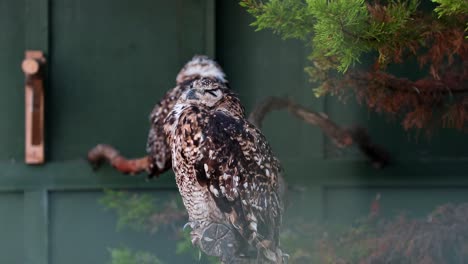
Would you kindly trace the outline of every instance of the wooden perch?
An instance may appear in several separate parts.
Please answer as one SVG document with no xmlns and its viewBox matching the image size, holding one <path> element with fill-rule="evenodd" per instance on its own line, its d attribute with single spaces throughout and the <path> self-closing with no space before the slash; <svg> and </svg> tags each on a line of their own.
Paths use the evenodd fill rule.
<svg viewBox="0 0 468 264">
<path fill-rule="evenodd" d="M 150 161 L 148 156 L 143 157 L 135 159 L 127 159 L 121 155 L 116 149 L 109 145 L 100 144 L 91 149 L 88 153 L 88 161 L 94 166 L 92 167 L 96 169 L 105 161 L 111 164 L 115 168 L 122 173 L 134 175 L 144 171 L 149 172 L 150 165 Z"/>
<path fill-rule="evenodd" d="M 390 157 L 387 151 L 372 142 L 366 130 L 360 127 L 345 129 L 339 126 L 332 121 L 323 113 L 319 113 L 308 109 L 296 103 L 290 99 L 275 97 L 269 97 L 255 107 L 249 117 L 249 121 L 259 128 L 261 128 L 263 120 L 268 113 L 275 110 L 287 109 L 290 113 L 309 124 L 318 126 L 332 141 L 338 148 L 345 148 L 356 144 L 360 150 L 372 163 L 374 167 L 381 168 L 389 164 L 390 160 Z"/>
<path fill-rule="evenodd" d="M 249 116 L 249 121 L 260 129 L 262 126 L 263 120 L 268 113 L 275 110 L 287 109 L 292 114 L 307 123 L 318 126 L 329 138 L 333 140 L 334 144 L 341 148 L 346 147 L 354 143 L 351 134 L 346 130 L 341 128 L 333 122 L 323 113 L 319 113 L 309 110 L 302 106 L 292 101 L 291 99 L 275 97 L 269 97 L 257 105 Z"/>
<path fill-rule="evenodd" d="M 345 148 L 356 144 L 363 154 L 370 160 L 374 167 L 381 168 L 387 165 L 390 161 L 390 156 L 384 149 L 372 142 L 365 129 L 358 127 L 350 129 L 345 129 L 339 126 L 332 121 L 323 113 L 319 113 L 308 109 L 296 103 L 290 99 L 275 97 L 269 97 L 256 106 L 249 117 L 249 121 L 260 129 L 266 115 L 275 110 L 287 109 L 292 114 L 298 118 L 309 124 L 318 126 L 332 141 L 338 148 Z M 99 144 L 88 152 L 88 160 L 96 170 L 103 162 L 108 162 L 115 168 L 122 173 L 134 175 L 145 171 L 151 173 L 151 164 L 149 156 L 133 159 L 128 159 L 122 156 L 116 149 L 109 145 Z M 164 172 L 162 170 L 158 175 Z"/>
</svg>

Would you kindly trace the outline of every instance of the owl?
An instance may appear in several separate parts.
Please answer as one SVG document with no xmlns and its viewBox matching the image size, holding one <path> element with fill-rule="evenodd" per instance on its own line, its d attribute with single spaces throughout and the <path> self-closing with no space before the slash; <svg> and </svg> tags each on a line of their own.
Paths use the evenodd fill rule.
<svg viewBox="0 0 468 264">
<path fill-rule="evenodd" d="M 183 92 L 166 118 L 164 127 L 172 157 L 172 167 L 175 173 L 178 187 L 189 216 L 188 224 L 192 229 L 192 242 L 209 255 L 220 257 L 222 263 L 251 263 L 252 259 L 257 263 L 283 263 L 283 255 L 279 246 L 279 235 L 282 213 L 282 204 L 279 193 L 278 178 L 281 172 L 280 163 L 273 153 L 265 138 L 258 129 L 246 120 L 244 110 L 238 98 L 224 83 L 214 79 L 202 78 L 192 82 L 189 89 Z"/>
<path fill-rule="evenodd" d="M 148 154 L 149 162 L 149 177 L 157 176 L 171 168 L 171 152 L 166 142 L 166 137 L 163 130 L 164 121 L 166 117 L 171 110 L 182 93 L 188 89 L 191 82 L 196 79 L 203 78 L 207 78 L 215 80 L 224 84 L 227 84 L 224 73 L 220 66 L 214 61 L 205 56 L 198 55 L 193 57 L 180 71 L 176 78 L 176 86 L 167 92 L 164 96 L 154 107 L 150 115 L 151 126 L 149 132 L 146 149 Z"/>
</svg>

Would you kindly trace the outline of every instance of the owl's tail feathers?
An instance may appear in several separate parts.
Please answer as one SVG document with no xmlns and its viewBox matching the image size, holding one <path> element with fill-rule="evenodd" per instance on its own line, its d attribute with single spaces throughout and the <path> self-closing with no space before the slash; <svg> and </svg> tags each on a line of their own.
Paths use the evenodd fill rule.
<svg viewBox="0 0 468 264">
<path fill-rule="evenodd" d="M 115 148 L 109 145 L 99 144 L 89 151 L 87 158 L 90 163 L 96 170 L 102 163 L 106 161 L 111 164 L 114 168 L 123 173 L 133 175 L 145 171 L 149 172 L 150 168 L 150 161 L 148 155 L 141 158 L 133 159 L 127 159 L 121 155 Z"/>
</svg>

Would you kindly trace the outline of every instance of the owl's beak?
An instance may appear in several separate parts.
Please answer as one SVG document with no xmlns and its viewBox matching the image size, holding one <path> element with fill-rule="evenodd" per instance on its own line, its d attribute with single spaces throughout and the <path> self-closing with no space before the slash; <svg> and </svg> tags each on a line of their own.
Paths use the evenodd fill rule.
<svg viewBox="0 0 468 264">
<path fill-rule="evenodd" d="M 198 100 L 199 98 L 197 96 L 197 91 L 194 89 L 192 89 L 188 91 L 186 95 L 186 99 L 191 100 Z"/>
</svg>

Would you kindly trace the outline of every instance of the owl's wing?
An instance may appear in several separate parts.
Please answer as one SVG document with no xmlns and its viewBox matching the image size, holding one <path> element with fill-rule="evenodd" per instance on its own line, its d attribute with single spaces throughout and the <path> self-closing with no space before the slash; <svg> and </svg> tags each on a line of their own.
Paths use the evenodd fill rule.
<svg viewBox="0 0 468 264">
<path fill-rule="evenodd" d="M 178 85 L 167 92 L 163 98 L 155 105 L 150 115 L 150 119 L 151 125 L 148 136 L 146 149 L 150 159 L 150 168 L 151 172 L 150 176 L 160 174 L 171 168 L 171 151 L 169 146 L 166 141 L 166 136 L 163 129 L 165 119 L 176 103 L 181 94 L 187 89 L 187 85 Z"/>
<path fill-rule="evenodd" d="M 274 246 L 278 245 L 278 237 L 282 207 L 278 192 L 278 176 L 281 170 L 279 162 L 274 156 L 266 140 L 259 130 L 242 118 L 233 117 L 221 111 L 216 111 L 205 123 L 204 132 L 201 140 L 198 166 L 197 170 L 197 179 L 199 183 L 209 189 L 215 202 L 221 211 L 229 215 L 229 220 L 242 236 L 255 246 L 260 242 L 270 243 Z"/>
</svg>

